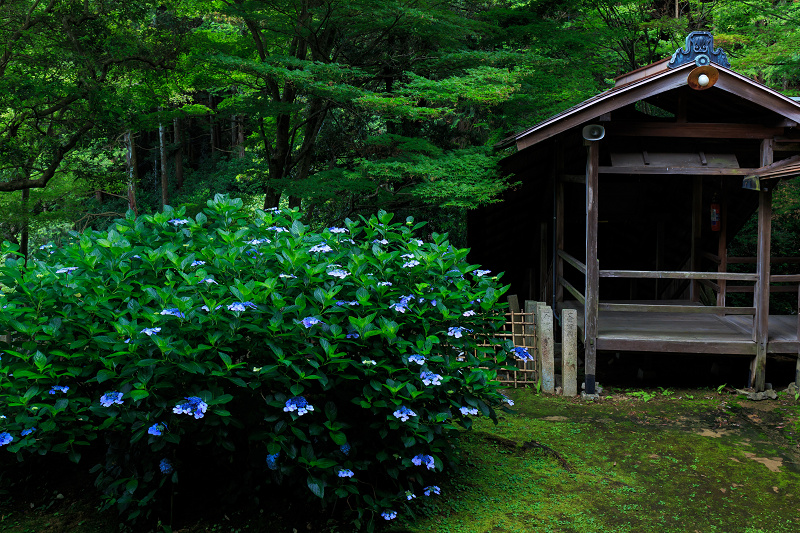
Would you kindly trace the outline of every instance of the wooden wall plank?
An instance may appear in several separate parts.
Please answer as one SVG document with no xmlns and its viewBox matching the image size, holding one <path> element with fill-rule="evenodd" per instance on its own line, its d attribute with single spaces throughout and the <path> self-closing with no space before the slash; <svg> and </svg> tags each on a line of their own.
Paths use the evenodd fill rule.
<svg viewBox="0 0 800 533">
<path fill-rule="evenodd" d="M 589 142 L 587 157 L 586 175 L 586 276 L 584 293 L 585 297 L 585 382 L 585 393 L 590 394 L 595 394 L 596 357 L 596 351 L 599 294 L 599 268 L 597 244 L 598 240 L 598 199 L 599 141 Z"/>
</svg>

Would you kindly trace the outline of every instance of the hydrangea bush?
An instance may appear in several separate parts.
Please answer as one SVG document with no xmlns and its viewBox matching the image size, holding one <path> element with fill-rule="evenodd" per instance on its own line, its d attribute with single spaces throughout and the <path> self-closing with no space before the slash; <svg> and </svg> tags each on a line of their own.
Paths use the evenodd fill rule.
<svg viewBox="0 0 800 533">
<path fill-rule="evenodd" d="M 250 486 L 276 482 L 327 504 L 342 499 L 357 527 L 391 519 L 416 499 L 439 495 L 434 477 L 451 465 L 453 431 L 470 427 L 472 417 L 495 417 L 495 409 L 506 405 L 494 377 L 512 352 L 489 342 L 504 320 L 497 302 L 504 289 L 490 275 L 465 262 L 466 250 L 454 249 L 442 234 L 423 242 L 415 234 L 423 224 L 394 223 L 388 213 L 316 232 L 307 230 L 296 211 L 247 212 L 239 200 L 218 196 L 192 220 L 179 210 L 119 220 L 110 231 L 76 233 L 65 247 L 44 246 L 26 267 L 11 244 L 2 244 L 7 258 L 0 275 L 6 294 L 0 297 L 0 331 L 8 333 L 8 342 L 0 342 L 0 447 L 22 461 L 34 454 L 63 453 L 77 463 L 86 449 L 104 449 L 105 459 L 94 467 L 107 507 L 117 505 L 131 519 L 154 503 L 183 472 L 197 470 L 199 456 L 205 464 L 234 465 L 249 473 Z"/>
</svg>

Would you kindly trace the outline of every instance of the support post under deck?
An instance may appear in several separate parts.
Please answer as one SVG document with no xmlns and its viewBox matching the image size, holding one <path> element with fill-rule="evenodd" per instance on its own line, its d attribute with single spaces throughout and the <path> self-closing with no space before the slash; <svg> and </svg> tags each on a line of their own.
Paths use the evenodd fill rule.
<svg viewBox="0 0 800 533">
<path fill-rule="evenodd" d="M 599 157 L 599 141 L 589 141 L 586 170 L 586 257 L 585 298 L 585 393 L 595 395 L 596 356 L 597 330 L 599 296 L 599 266 L 597 249 L 598 211 L 598 179 Z"/>
<path fill-rule="evenodd" d="M 765 387 L 765 376 L 766 356 L 768 349 L 768 333 L 770 282 L 770 259 L 772 204 L 772 192 L 771 188 L 759 191 L 757 242 L 757 282 L 754 297 L 754 306 L 756 310 L 754 321 L 754 330 L 756 346 L 756 353 L 751 370 L 752 384 L 756 391 L 763 391 Z M 761 145 L 761 167 L 773 163 L 774 143 L 773 139 L 765 139 Z"/>
</svg>

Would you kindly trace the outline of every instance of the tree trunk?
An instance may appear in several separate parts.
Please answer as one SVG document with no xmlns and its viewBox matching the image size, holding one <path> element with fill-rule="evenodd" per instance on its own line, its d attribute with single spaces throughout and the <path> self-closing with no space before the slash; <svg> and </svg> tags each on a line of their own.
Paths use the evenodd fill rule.
<svg viewBox="0 0 800 533">
<path fill-rule="evenodd" d="M 29 237 L 29 210 L 28 205 L 30 193 L 30 189 L 25 187 L 22 191 L 22 224 L 20 244 L 20 251 L 24 258 L 25 264 L 26 266 L 28 259 Z"/>
<path fill-rule="evenodd" d="M 162 211 L 169 202 L 168 191 L 167 159 L 166 158 L 166 134 L 164 125 L 160 121 L 159 126 L 159 139 L 161 171 L 161 203 Z"/>
<path fill-rule="evenodd" d="M 176 150 L 174 155 L 175 175 L 176 189 L 181 190 L 183 183 L 183 147 L 181 127 L 181 122 L 179 118 L 174 118 L 174 141 L 176 146 Z"/>
<path fill-rule="evenodd" d="M 138 216 L 138 210 L 136 202 L 135 184 L 138 179 L 137 161 L 136 154 L 135 138 L 130 130 L 125 133 L 126 153 L 127 177 L 127 187 L 128 209 L 134 211 L 135 216 Z"/>
<path fill-rule="evenodd" d="M 238 128 L 238 136 L 237 140 L 238 152 L 238 157 L 242 160 L 245 156 L 245 144 L 244 146 L 245 138 L 245 134 L 244 130 L 245 124 L 244 125 L 245 115 L 239 115 L 237 120 Z"/>
<path fill-rule="evenodd" d="M 210 146 L 211 150 L 211 154 L 212 158 L 213 158 L 217 149 L 218 142 L 216 137 L 216 127 L 214 115 L 214 100 L 213 95 L 209 94 L 208 99 L 208 106 L 212 113 L 209 117 Z"/>
</svg>

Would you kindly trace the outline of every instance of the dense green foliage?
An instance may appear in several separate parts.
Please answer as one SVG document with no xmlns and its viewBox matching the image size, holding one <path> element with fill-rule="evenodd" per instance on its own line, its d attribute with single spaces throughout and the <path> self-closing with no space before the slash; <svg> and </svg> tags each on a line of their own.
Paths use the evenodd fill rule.
<svg viewBox="0 0 800 533">
<path fill-rule="evenodd" d="M 491 417 L 505 401 L 494 378 L 508 352 L 490 339 L 505 320 L 496 302 L 504 291 L 492 276 L 465 262 L 466 250 L 453 248 L 442 234 L 425 242 L 415 237 L 423 223 L 393 223 L 387 213 L 313 233 L 301 222 L 298 211 L 249 212 L 240 201 L 219 196 L 191 220 L 180 210 L 118 220 L 109 231 L 74 233 L 63 247 L 44 246 L 25 267 L 21 259 L 8 259 L 0 271 L 0 283 L 9 289 L 0 299 L 0 329 L 9 335 L 0 345 L 0 445 L 4 452 L 0 462 L 35 460 L 36 454 L 66 454 L 76 463 L 88 452 L 104 452 L 95 468 L 107 507 L 115 505 L 130 519 L 169 496 L 170 486 L 188 477 L 209 486 L 214 472 L 229 472 L 212 484 L 230 497 L 251 497 L 264 484 L 277 483 L 323 505 L 340 500 L 356 525 L 372 525 L 381 514 L 401 511 L 413 498 L 435 497 L 431 475 L 448 469 L 452 459 L 451 433 L 471 426 L 471 417 Z M 5 242 L 3 252 L 13 254 L 16 248 Z"/>
</svg>

